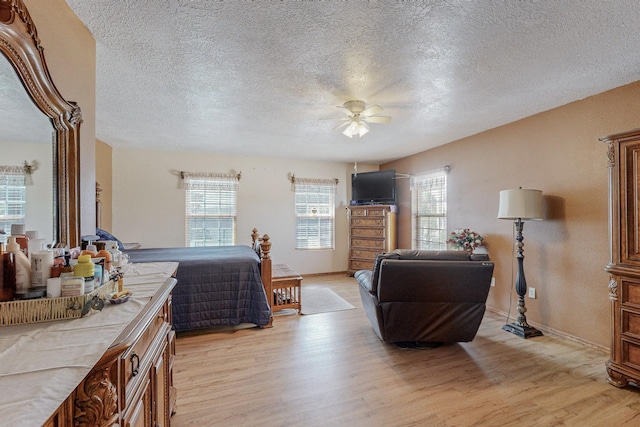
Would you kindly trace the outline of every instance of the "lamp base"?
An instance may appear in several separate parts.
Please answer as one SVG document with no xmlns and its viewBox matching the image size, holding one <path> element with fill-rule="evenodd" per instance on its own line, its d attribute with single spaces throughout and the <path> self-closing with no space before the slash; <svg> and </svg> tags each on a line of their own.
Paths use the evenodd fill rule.
<svg viewBox="0 0 640 427">
<path fill-rule="evenodd" d="M 538 336 L 542 336 L 544 334 L 539 330 L 530 326 L 523 326 L 516 323 L 512 323 L 503 326 L 502 329 L 506 331 L 510 332 L 520 337 L 525 339 Z"/>
</svg>

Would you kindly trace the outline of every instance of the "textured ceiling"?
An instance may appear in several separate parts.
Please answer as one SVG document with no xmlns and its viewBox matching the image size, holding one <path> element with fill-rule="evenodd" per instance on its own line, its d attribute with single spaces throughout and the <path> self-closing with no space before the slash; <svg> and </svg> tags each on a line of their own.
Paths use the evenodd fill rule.
<svg viewBox="0 0 640 427">
<path fill-rule="evenodd" d="M 403 157 L 640 79 L 640 3 L 635 0 L 530 1 L 504 0 L 464 1 L 354 1 L 66 0 L 97 40 L 97 137 L 113 146 L 339 161 L 381 162 Z M 333 128 L 340 122 L 326 119 L 345 115 L 337 106 L 353 98 L 380 105 L 393 120 L 388 124 L 371 124 L 371 132 L 358 140 L 349 139 Z"/>
<path fill-rule="evenodd" d="M 7 60 L 0 60 L 0 141 L 15 143 L 34 143 L 51 144 L 54 132 L 51 120 L 42 113 L 33 102 L 22 85 L 14 69 Z M 0 165 L 5 164 L 2 160 L 0 154 Z"/>
</svg>

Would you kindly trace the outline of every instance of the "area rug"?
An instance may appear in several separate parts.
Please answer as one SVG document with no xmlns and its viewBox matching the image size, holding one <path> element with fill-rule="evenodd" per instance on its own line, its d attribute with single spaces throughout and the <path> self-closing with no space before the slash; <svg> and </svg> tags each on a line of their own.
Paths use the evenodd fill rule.
<svg viewBox="0 0 640 427">
<path fill-rule="evenodd" d="M 311 286 L 307 287 L 303 285 L 301 289 L 302 314 L 307 315 L 353 309 L 356 308 L 329 288 L 321 287 L 315 287 Z"/>
</svg>

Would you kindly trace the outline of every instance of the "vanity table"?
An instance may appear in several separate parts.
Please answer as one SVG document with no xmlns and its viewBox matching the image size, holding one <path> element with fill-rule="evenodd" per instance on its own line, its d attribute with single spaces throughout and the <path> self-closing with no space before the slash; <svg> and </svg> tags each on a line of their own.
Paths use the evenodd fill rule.
<svg viewBox="0 0 640 427">
<path fill-rule="evenodd" d="M 171 413 L 175 410 L 176 392 L 173 382 L 173 364 L 175 357 L 175 333 L 171 327 L 171 292 L 177 281 L 172 277 L 178 266 L 176 262 L 128 264 L 124 270 L 124 285 L 133 293 L 128 302 L 120 304 L 106 304 L 103 310 L 83 318 L 0 328 L 0 389 L 4 391 L 0 396 L 0 418 L 2 425 L 87 426 L 100 425 L 143 426 L 158 425 L 169 426 Z"/>
</svg>

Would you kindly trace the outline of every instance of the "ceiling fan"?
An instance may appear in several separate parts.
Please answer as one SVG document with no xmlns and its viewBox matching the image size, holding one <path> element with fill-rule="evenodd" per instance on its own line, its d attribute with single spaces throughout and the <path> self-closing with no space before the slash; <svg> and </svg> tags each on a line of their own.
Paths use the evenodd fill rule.
<svg viewBox="0 0 640 427">
<path fill-rule="evenodd" d="M 346 136 L 350 138 L 357 136 L 361 137 L 369 131 L 368 123 L 389 123 L 392 117 L 386 116 L 378 116 L 378 114 L 384 110 L 378 104 L 367 108 L 363 101 L 355 100 L 344 102 L 343 106 L 338 106 L 338 108 L 342 108 L 346 110 L 347 117 L 338 119 L 344 122 L 334 128 L 334 130 L 347 126 L 342 133 Z"/>
</svg>

